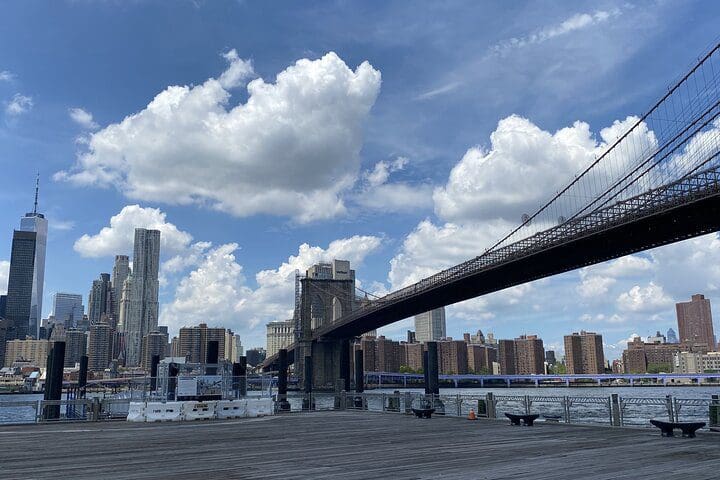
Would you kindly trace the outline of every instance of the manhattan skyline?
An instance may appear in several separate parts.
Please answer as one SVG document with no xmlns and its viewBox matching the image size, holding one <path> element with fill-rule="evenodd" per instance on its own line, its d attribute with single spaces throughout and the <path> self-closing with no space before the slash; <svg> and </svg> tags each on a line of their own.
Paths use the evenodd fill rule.
<svg viewBox="0 0 720 480">
<path fill-rule="evenodd" d="M 160 27 L 167 39 L 159 42 L 154 25 L 170 8 L 156 3 L 127 5 L 60 2 L 42 7 L 64 20 L 54 29 L 43 29 L 44 19 L 25 32 L 22 20 L 39 15 L 34 5 L 8 6 L 0 37 L 0 98 L 3 108 L 0 130 L 0 165 L 11 181 L 0 195 L 0 293 L 4 293 L 13 227 L 32 204 L 32 190 L 36 169 L 41 173 L 40 209 L 49 221 L 43 317 L 49 316 L 54 291 L 85 293 L 101 272 L 111 272 L 115 255 L 132 255 L 134 227 L 161 231 L 160 318 L 173 331 L 203 322 L 239 332 L 246 347 L 264 345 L 265 322 L 292 317 L 294 271 L 333 257 L 350 260 L 362 288 L 380 295 L 474 256 L 519 223 L 521 215 L 536 208 L 624 127 L 629 116 L 640 115 L 707 46 L 713 19 L 696 4 L 577 2 L 571 9 L 520 4 L 522 22 L 496 4 L 455 3 L 431 12 L 411 12 L 394 3 L 359 6 L 323 5 L 323 13 L 335 19 L 332 28 L 317 18 L 315 9 L 290 5 L 281 13 L 262 12 L 254 4 L 178 4 L 175 21 L 184 28 Z M 548 349 L 562 350 L 563 335 L 582 328 L 604 334 L 606 358 L 617 358 L 631 333 L 643 336 L 676 327 L 674 304 L 701 292 L 714 303 L 720 296 L 720 241 L 714 234 L 526 284 L 447 308 L 447 335 L 460 339 L 463 331 L 492 331 L 498 339 L 538 333 Z M 267 110 L 282 103 L 305 109 L 285 127 L 272 119 Z M 412 318 L 377 332 L 399 340 L 412 325 Z M 505 170 L 522 166 L 529 174 L 509 183 Z M 206 120 L 215 120 L 219 137 L 202 129 Z M 220 27 L 210 34 L 201 20 L 217 19 Z M 313 93 L 297 88 L 298 82 L 315 82 Z M 684 20 L 699 26 L 678 36 Z M 451 20 L 461 27 L 450 33 L 440 27 Z M 65 79 L 55 85 L 46 72 L 57 72 Z M 246 157 L 233 150 L 238 144 L 249 150 Z M 318 134 L 322 148 L 305 139 Z"/>
</svg>

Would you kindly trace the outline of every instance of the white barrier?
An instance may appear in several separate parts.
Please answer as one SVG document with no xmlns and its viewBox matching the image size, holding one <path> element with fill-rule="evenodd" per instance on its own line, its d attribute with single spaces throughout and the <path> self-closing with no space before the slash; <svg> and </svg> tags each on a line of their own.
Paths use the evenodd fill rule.
<svg viewBox="0 0 720 480">
<path fill-rule="evenodd" d="M 274 403 L 272 398 L 248 398 L 247 401 L 247 417 L 257 417 L 269 415 L 274 415 Z"/>
<path fill-rule="evenodd" d="M 144 402 L 130 402 L 128 409 L 127 421 L 134 422 L 146 422 L 146 417 L 145 413 L 146 405 Z"/>
<path fill-rule="evenodd" d="M 184 419 L 183 410 L 183 402 L 148 402 L 147 401 L 145 411 L 146 422 L 167 421 L 180 421 Z"/>
<path fill-rule="evenodd" d="M 216 410 L 218 419 L 242 418 L 247 416 L 247 400 L 222 400 L 217 402 Z"/>
<path fill-rule="evenodd" d="M 131 422 L 152 422 L 215 419 L 224 419 L 254 417 L 259 417 L 274 414 L 274 403 L 272 398 L 248 398 L 246 399 L 213 401 L 201 402 L 196 401 L 174 402 L 133 402 L 129 404 L 127 420 Z"/>
<path fill-rule="evenodd" d="M 216 416 L 216 408 L 217 402 L 215 401 L 199 402 L 191 401 L 189 402 L 183 402 L 183 415 L 185 420 L 197 420 L 214 419 Z"/>
</svg>

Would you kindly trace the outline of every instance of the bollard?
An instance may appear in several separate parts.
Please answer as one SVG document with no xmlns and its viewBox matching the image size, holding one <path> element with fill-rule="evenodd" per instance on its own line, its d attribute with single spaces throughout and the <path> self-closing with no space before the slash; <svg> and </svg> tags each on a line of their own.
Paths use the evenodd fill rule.
<svg viewBox="0 0 720 480">
<path fill-rule="evenodd" d="M 278 363 L 279 367 L 278 376 L 278 384 L 277 405 L 278 411 L 285 412 L 290 411 L 290 405 L 287 399 L 287 379 L 288 381 L 287 349 L 280 349 L 278 353 Z"/>
<path fill-rule="evenodd" d="M 619 394 L 613 393 L 610 400 L 611 402 L 611 422 L 612 426 L 621 426 L 621 411 L 620 407 Z"/>
<path fill-rule="evenodd" d="M 304 365 L 304 391 L 305 395 L 303 399 L 303 410 L 315 410 L 315 405 L 314 401 L 312 397 L 312 384 L 313 380 L 312 375 L 312 356 L 305 356 Z M 341 397 L 339 408 L 342 404 L 342 394 Z"/>
<path fill-rule="evenodd" d="M 151 359 L 150 386 L 151 391 L 155 391 L 157 385 L 158 367 L 160 359 L 160 355 L 152 355 Z"/>
<path fill-rule="evenodd" d="M 51 401 L 60 401 L 62 396 L 63 371 L 65 351 L 65 342 L 55 341 L 49 355 L 51 358 L 49 362 L 49 368 L 46 369 L 46 377 L 44 399 Z M 45 420 L 56 420 L 60 418 L 60 404 L 56 405 L 49 405 L 45 407 L 44 416 Z"/>
<path fill-rule="evenodd" d="M 426 349 L 424 352 L 423 350 L 423 357 L 422 361 L 423 369 L 424 382 L 425 392 L 426 395 L 431 393 L 429 387 L 428 364 L 428 353 Z"/>
<path fill-rule="evenodd" d="M 355 370 L 355 390 L 357 394 L 362 394 L 364 390 L 364 361 L 363 350 L 359 349 L 355 351 L 355 364 L 354 362 Z M 353 403 L 356 408 L 362 408 L 363 404 L 363 400 L 361 395 L 357 395 L 354 399 Z"/>
<path fill-rule="evenodd" d="M 563 397 L 563 414 L 565 423 L 570 423 L 571 418 L 570 409 L 571 405 L 571 401 L 568 396 L 564 396 L 566 397 Z"/>
<path fill-rule="evenodd" d="M 341 343 L 339 368 L 340 372 L 341 386 L 341 390 L 349 391 L 351 386 L 350 357 L 350 344 L 348 340 L 342 340 Z"/>
<path fill-rule="evenodd" d="M 427 355 L 428 361 L 427 365 L 428 375 L 428 385 L 429 393 L 433 395 L 439 395 L 439 382 L 438 359 L 438 355 L 437 342 L 431 341 L 426 343 L 427 347 Z"/>
<path fill-rule="evenodd" d="M 238 358 L 239 362 L 239 395 L 243 397 L 247 396 L 247 356 L 241 356 Z"/>
<path fill-rule="evenodd" d="M 80 359 L 80 367 L 78 377 L 78 393 L 80 398 L 85 398 L 86 392 L 87 379 L 88 367 L 88 355 L 83 355 Z"/>
</svg>

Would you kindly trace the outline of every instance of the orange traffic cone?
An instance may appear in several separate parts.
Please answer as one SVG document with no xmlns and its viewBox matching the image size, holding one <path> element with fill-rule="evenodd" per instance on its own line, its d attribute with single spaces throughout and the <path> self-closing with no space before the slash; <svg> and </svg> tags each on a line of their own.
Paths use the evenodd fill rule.
<svg viewBox="0 0 720 480">
<path fill-rule="evenodd" d="M 468 420 L 477 420 L 476 413 L 475 415 L 474 409 L 471 408 L 468 416 Z"/>
</svg>

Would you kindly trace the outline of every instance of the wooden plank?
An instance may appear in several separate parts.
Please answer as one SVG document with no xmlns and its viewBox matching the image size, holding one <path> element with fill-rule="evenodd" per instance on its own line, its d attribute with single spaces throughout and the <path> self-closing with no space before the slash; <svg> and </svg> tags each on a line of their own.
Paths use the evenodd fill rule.
<svg viewBox="0 0 720 480">
<path fill-rule="evenodd" d="M 678 478 L 713 478 L 717 472 L 719 435 L 700 433 L 696 439 L 662 438 L 656 430 L 583 426 L 539 423 L 534 427 L 511 427 L 504 421 L 481 420 L 470 422 L 462 419 L 438 417 L 424 420 L 402 415 L 360 412 L 319 412 L 241 420 L 154 424 L 108 423 L 45 424 L 0 428 L 0 449 L 4 455 L 0 472 L 3 479 L 27 478 L 130 479 L 157 478 L 271 478 L 413 478 L 517 478 L 530 477 L 539 479 Z"/>
</svg>

